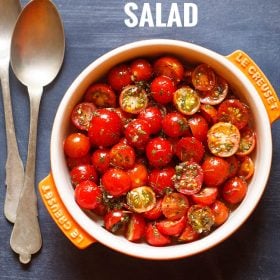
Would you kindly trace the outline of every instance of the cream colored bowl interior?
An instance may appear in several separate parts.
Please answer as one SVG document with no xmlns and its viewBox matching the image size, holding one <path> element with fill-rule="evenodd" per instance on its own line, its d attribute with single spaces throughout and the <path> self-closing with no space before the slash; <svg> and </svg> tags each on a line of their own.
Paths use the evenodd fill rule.
<svg viewBox="0 0 280 280">
<path fill-rule="evenodd" d="M 192 255 L 205 250 L 219 243 L 230 235 L 244 222 L 254 209 L 264 190 L 269 174 L 271 162 L 272 148 L 270 124 L 263 104 L 255 89 L 241 72 L 225 57 L 209 50 L 189 43 L 171 40 L 158 39 L 137 42 L 120 47 L 104 55 L 89 65 L 75 80 L 65 94 L 60 104 L 55 119 L 51 139 L 51 167 L 55 183 L 62 200 L 68 210 L 81 227 L 97 240 L 103 244 L 113 249 L 126 254 L 147 259 L 173 259 Z M 256 171 L 249 185 L 248 193 L 243 201 L 231 215 L 227 222 L 208 236 L 195 242 L 165 247 L 153 247 L 144 243 L 137 244 L 127 241 L 124 237 L 113 235 L 101 227 L 99 223 L 91 219 L 79 208 L 74 199 L 73 191 L 63 152 L 63 141 L 69 132 L 70 114 L 74 106 L 81 98 L 87 88 L 92 82 L 97 81 L 108 72 L 111 67 L 117 64 L 137 57 L 158 56 L 168 54 L 174 55 L 187 62 L 194 63 L 206 63 L 212 66 L 216 72 L 226 79 L 237 94 L 249 104 L 253 113 L 255 126 L 257 134 L 257 146 L 255 154 L 255 165 Z"/>
</svg>

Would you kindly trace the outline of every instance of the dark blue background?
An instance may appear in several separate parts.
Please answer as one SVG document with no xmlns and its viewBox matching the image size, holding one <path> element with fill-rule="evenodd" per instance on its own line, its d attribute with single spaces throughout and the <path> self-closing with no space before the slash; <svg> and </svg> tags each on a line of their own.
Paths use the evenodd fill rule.
<svg viewBox="0 0 280 280">
<path fill-rule="evenodd" d="M 125 15 L 123 9 L 127 1 L 105 0 L 55 0 L 64 22 L 66 37 L 66 51 L 64 64 L 61 73 L 51 85 L 45 88 L 45 93 L 42 99 L 38 130 L 37 169 L 36 183 L 46 176 L 50 170 L 49 157 L 49 144 L 53 120 L 60 101 L 70 84 L 83 68 L 102 54 L 122 44 L 142 39 L 155 38 L 167 38 L 184 40 L 198 44 L 224 55 L 228 54 L 237 49 L 241 49 L 249 54 L 266 74 L 278 93 L 280 89 L 280 4 L 279 0 L 244 0 L 192 1 L 199 6 L 198 26 L 190 28 L 127 28 L 124 23 Z M 9 248 L 9 241 L 12 225 L 3 217 L 3 210 L 0 211 L 0 279 L 148 279 L 262 279 L 280 279 L 280 193 L 279 189 L 280 175 L 280 122 L 272 125 L 274 152 L 270 178 L 264 195 L 252 216 L 235 234 L 221 244 L 207 252 L 185 259 L 170 261 L 151 261 L 141 260 L 119 254 L 97 243 L 82 252 L 76 249 L 60 231 L 50 217 L 39 198 L 39 215 L 43 238 L 43 248 L 33 259 L 31 265 L 23 266 L 18 261 L 18 257 Z M 20 152 L 25 163 L 26 160 L 29 119 L 29 103 L 26 88 L 21 85 L 11 72 L 10 78 L 15 122 Z M 6 142 L 2 99 L 0 98 L 0 190 L 0 209 L 3 209 L 5 189 L 5 178 Z M 159 1 L 163 3 L 164 14 L 166 18 L 171 1 Z M 143 1 L 135 1 L 141 8 Z M 156 1 L 145 1 L 154 6 Z M 181 8 L 183 1 L 176 1 Z M 28 1 L 22 1 L 23 5 Z"/>
</svg>

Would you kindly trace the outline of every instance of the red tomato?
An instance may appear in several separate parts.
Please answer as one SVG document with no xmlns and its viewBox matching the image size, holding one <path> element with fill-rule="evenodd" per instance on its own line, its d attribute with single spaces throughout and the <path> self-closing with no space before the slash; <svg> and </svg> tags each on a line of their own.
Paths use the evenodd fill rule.
<svg viewBox="0 0 280 280">
<path fill-rule="evenodd" d="M 129 123 L 125 129 L 125 136 L 129 144 L 136 148 L 140 149 L 144 149 L 146 145 L 150 138 L 151 130 L 149 123 L 145 120 L 141 119 L 135 119 Z"/>
<path fill-rule="evenodd" d="M 74 193 L 75 193 L 75 198 L 80 207 L 84 209 L 91 209 L 89 210 L 96 208 L 98 204 L 100 204 L 102 200 L 102 193 L 101 189 L 92 181 L 90 180 L 86 180 L 81 182 L 76 186 Z"/>
<path fill-rule="evenodd" d="M 178 137 L 189 134 L 189 128 L 188 123 L 185 117 L 181 114 L 177 112 L 170 112 L 172 113 L 168 113 L 162 120 L 162 129 L 165 134 L 170 137 Z"/>
<path fill-rule="evenodd" d="M 91 147 L 89 137 L 81 133 L 72 133 L 67 136 L 64 142 L 64 151 L 66 155 L 72 158 L 79 158 L 83 157 L 87 155 Z"/>
<path fill-rule="evenodd" d="M 171 79 L 166 76 L 158 76 L 151 82 L 150 87 L 151 94 L 154 100 L 161 104 L 166 104 L 172 101 L 173 99 L 173 93 L 175 92 L 176 88 L 175 84 L 174 83 Z"/>
<path fill-rule="evenodd" d="M 152 67 L 149 61 L 145 59 L 140 59 L 142 58 L 133 60 L 130 66 L 132 74 L 132 80 L 136 82 L 143 81 L 147 81 L 151 79 L 152 75 Z"/>
<path fill-rule="evenodd" d="M 138 114 L 147 107 L 148 103 L 148 97 L 146 92 L 141 86 L 137 85 L 128 85 L 122 89 L 121 93 L 119 97 L 119 103 L 122 110 L 128 113 L 134 114 Z"/>
<path fill-rule="evenodd" d="M 112 166 L 121 168 L 126 169 L 132 168 L 134 166 L 136 157 L 135 152 L 133 148 L 127 144 L 120 142 L 119 142 L 111 148 L 109 155 L 110 159 L 110 163 Z"/>
<path fill-rule="evenodd" d="M 248 156 L 245 156 L 242 160 L 239 168 L 237 174 L 240 177 L 245 178 L 243 179 L 248 180 L 253 176 L 254 172 L 254 163 L 252 159 Z"/>
<path fill-rule="evenodd" d="M 196 204 L 190 207 L 188 211 L 188 222 L 197 233 L 206 233 L 210 231 L 215 222 L 215 217 L 213 212 L 210 207 Z"/>
<path fill-rule="evenodd" d="M 155 220 L 159 219 L 162 215 L 162 198 L 158 198 L 156 201 L 156 203 L 154 207 L 150 210 L 143 213 L 143 216 L 148 219 L 151 220 Z"/>
<path fill-rule="evenodd" d="M 87 89 L 84 97 L 85 101 L 94 103 L 98 108 L 112 107 L 116 107 L 116 95 L 112 89 L 108 84 L 102 83 L 97 83 L 93 84 Z"/>
<path fill-rule="evenodd" d="M 181 242 L 191 242 L 197 240 L 199 238 L 199 234 L 193 229 L 191 225 L 187 223 L 185 228 L 179 237 L 178 236 L 178 241 Z"/>
<path fill-rule="evenodd" d="M 98 149 L 94 151 L 91 158 L 91 161 L 96 170 L 100 173 L 104 173 L 105 171 L 109 169 L 110 163 L 109 149 Z"/>
<path fill-rule="evenodd" d="M 218 195 L 218 188 L 214 187 L 204 187 L 201 191 L 192 195 L 191 197 L 194 202 L 194 203 L 202 205 L 211 205 L 216 199 Z"/>
<path fill-rule="evenodd" d="M 238 150 L 237 150 L 236 154 L 240 156 L 245 156 L 251 153 L 254 149 L 256 145 L 256 135 L 254 131 L 250 128 L 247 128 L 247 127 L 241 131 L 241 137 Z"/>
<path fill-rule="evenodd" d="M 149 184 L 157 194 L 163 195 L 173 189 L 174 189 L 174 184 L 173 177 L 175 174 L 175 169 L 172 167 L 165 167 L 161 169 L 153 169 L 149 174 Z"/>
<path fill-rule="evenodd" d="M 192 133 L 193 136 L 197 139 L 202 142 L 205 142 L 207 138 L 208 127 L 208 123 L 207 122 L 201 115 L 197 114 L 195 114 L 188 119 L 188 124 Z"/>
<path fill-rule="evenodd" d="M 161 234 L 154 223 L 149 223 L 147 226 L 145 236 L 147 243 L 154 246 L 162 246 L 167 245 L 171 243 L 171 238 L 162 234 Z"/>
<path fill-rule="evenodd" d="M 216 226 L 220 226 L 222 224 L 228 219 L 229 213 L 230 212 L 228 207 L 222 202 L 218 200 L 216 200 L 211 206 L 212 211 L 214 214 L 215 220 L 215 224 Z"/>
<path fill-rule="evenodd" d="M 119 142 L 122 130 L 122 123 L 120 118 L 116 112 L 111 111 L 107 109 L 97 109 L 92 119 L 90 129 L 89 127 L 88 134 L 92 144 L 96 146 L 107 147 L 111 146 Z"/>
<path fill-rule="evenodd" d="M 81 130 L 83 130 L 87 131 L 89 128 L 94 112 L 96 109 L 95 105 L 92 103 L 87 102 L 83 102 L 78 104 L 77 104 L 72 111 L 71 116 L 71 120 L 75 127 Z"/>
<path fill-rule="evenodd" d="M 234 178 L 229 179 L 225 184 L 222 190 L 222 195 L 225 200 L 226 201 L 232 204 L 236 204 L 242 201 L 244 198 L 247 192 L 247 185 L 246 181 L 242 178 L 238 177 L 234 177 Z"/>
<path fill-rule="evenodd" d="M 204 182 L 206 186 L 211 187 L 217 187 L 224 183 L 227 178 L 228 178 L 230 167 L 229 163 L 225 160 L 219 157 L 211 156 L 212 157 L 207 157 L 204 161 L 202 165 L 202 167 L 204 174 Z"/>
<path fill-rule="evenodd" d="M 187 212 L 189 207 L 189 202 L 187 198 L 184 194 L 175 192 L 172 193 L 168 194 L 167 194 L 163 197 L 162 206 L 162 212 L 165 217 L 170 220 L 177 220 L 186 215 Z"/>
<path fill-rule="evenodd" d="M 180 139 L 176 145 L 175 152 L 176 156 L 183 162 L 185 161 L 189 161 L 200 162 L 204 155 L 205 150 L 203 145 L 200 141 L 193 137 L 185 137 Z"/>
<path fill-rule="evenodd" d="M 93 165 L 86 164 L 88 165 L 80 165 L 73 168 L 70 173 L 71 181 L 74 187 L 75 186 L 85 180 L 90 180 L 94 182 L 94 183 L 98 183 L 98 175 Z"/>
<path fill-rule="evenodd" d="M 115 196 L 113 197 L 118 197 L 127 193 L 131 188 L 131 180 L 128 174 L 124 171 L 120 169 L 115 168 L 111 168 L 104 173 L 101 179 L 102 184 L 106 192 L 110 195 Z"/>
<path fill-rule="evenodd" d="M 154 71 L 156 76 L 162 76 L 160 75 L 166 76 L 170 78 L 175 82 L 178 83 L 183 79 L 184 73 L 184 68 L 182 64 L 177 58 L 169 56 L 165 56 L 156 60 L 154 64 Z"/>
<path fill-rule="evenodd" d="M 200 112 L 201 114 L 206 120 L 209 124 L 213 124 L 217 122 L 218 118 L 217 115 L 217 111 L 215 107 L 211 105 L 207 104 L 201 104 L 200 108 Z"/>
<path fill-rule="evenodd" d="M 125 235 L 128 240 L 134 242 L 139 240 L 144 236 L 145 232 L 146 223 L 144 218 L 142 215 L 138 214 L 132 214 L 132 215 L 128 222 L 126 231 Z"/>
<path fill-rule="evenodd" d="M 133 189 L 134 188 L 146 185 L 148 180 L 148 171 L 145 165 L 141 163 L 136 163 L 132 169 L 127 170 L 127 174 L 128 174 L 131 180 L 132 184 L 131 188 Z"/>
<path fill-rule="evenodd" d="M 175 167 L 175 172 L 174 184 L 177 191 L 186 195 L 190 195 L 199 192 L 202 186 L 203 180 L 203 171 L 200 165 L 195 162 L 186 161 L 186 162 L 181 163 Z"/>
<path fill-rule="evenodd" d="M 116 233 L 123 229 L 129 220 L 129 216 L 127 212 L 122 210 L 115 210 L 108 212 L 104 217 L 104 225 L 107 230 L 113 233 Z"/>
<path fill-rule="evenodd" d="M 119 107 L 118 108 L 114 108 L 114 112 L 116 112 L 120 118 L 122 122 L 123 127 L 125 127 L 128 123 L 132 121 L 133 117 L 133 114 L 128 113 L 124 111 Z"/>
<path fill-rule="evenodd" d="M 178 236 L 184 229 L 186 227 L 187 219 L 184 215 L 183 217 L 182 216 L 179 220 L 173 221 L 175 220 L 167 220 L 169 219 L 162 220 L 156 223 L 156 226 L 160 233 L 170 236 Z"/>
<path fill-rule="evenodd" d="M 232 178 L 232 177 L 236 176 L 237 172 L 239 168 L 239 164 L 240 164 L 237 158 L 233 154 L 233 156 L 227 158 L 227 161 L 229 164 L 230 165 L 228 178 Z"/>
<path fill-rule="evenodd" d="M 66 156 L 66 159 L 67 165 L 69 169 L 70 170 L 77 166 L 87 164 L 91 164 L 91 157 L 89 153 L 84 156 L 76 158 L 72 158 L 68 156 Z"/>
<path fill-rule="evenodd" d="M 167 165 L 172 160 L 173 152 L 172 144 L 167 140 L 163 138 L 159 137 L 158 137 L 151 139 L 148 143 L 146 147 L 146 155 L 148 160 L 150 164 L 151 165 L 155 167 L 162 167 Z"/>
<path fill-rule="evenodd" d="M 213 89 L 216 83 L 216 77 L 215 73 L 212 68 L 209 65 L 205 64 L 201 64 L 197 66 L 192 73 L 192 81 L 194 88 L 200 91 L 209 91 Z"/>
<path fill-rule="evenodd" d="M 139 114 L 138 118 L 140 119 L 144 119 L 145 120 L 149 123 L 150 127 L 151 134 L 156 134 L 160 132 L 161 128 L 162 114 L 159 108 L 155 106 L 151 106 L 153 107 L 149 107 L 144 110 L 142 110 Z"/>
<path fill-rule="evenodd" d="M 245 127 L 248 123 L 250 115 L 249 107 L 237 99 L 227 99 L 221 103 L 218 109 L 218 120 L 221 122 L 229 122 L 236 126 L 239 130 Z"/>
<path fill-rule="evenodd" d="M 124 87 L 130 84 L 131 84 L 132 81 L 131 76 L 132 76 L 130 67 L 128 65 L 124 64 L 120 64 L 118 65 L 117 65 L 110 70 L 107 77 L 109 85 L 115 90 L 117 91 L 121 91 Z"/>
</svg>

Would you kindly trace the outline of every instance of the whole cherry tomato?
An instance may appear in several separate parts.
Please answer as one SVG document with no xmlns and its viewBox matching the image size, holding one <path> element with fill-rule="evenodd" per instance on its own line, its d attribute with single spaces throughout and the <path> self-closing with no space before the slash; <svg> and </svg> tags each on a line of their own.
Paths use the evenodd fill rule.
<svg viewBox="0 0 280 280">
<path fill-rule="evenodd" d="M 175 220 L 170 220 L 166 219 L 159 221 L 156 224 L 156 226 L 160 233 L 170 236 L 176 236 L 180 235 L 186 226 L 187 220 L 188 219 L 184 216 L 182 216 L 179 220 L 173 221 Z"/>
<path fill-rule="evenodd" d="M 88 164 L 86 165 L 80 165 L 73 168 L 70 172 L 71 181 L 74 187 L 75 186 L 85 180 L 90 180 L 94 182 L 94 183 L 98 183 L 98 176 L 97 172 L 93 166 Z"/>
<path fill-rule="evenodd" d="M 91 160 L 92 164 L 99 173 L 103 173 L 110 168 L 110 159 L 109 150 L 107 149 L 96 149 L 93 153 L 91 157 Z"/>
<path fill-rule="evenodd" d="M 188 124 L 192 133 L 193 136 L 197 139 L 202 142 L 205 142 L 207 138 L 208 126 L 208 124 L 206 120 L 199 114 L 195 114 L 188 119 Z"/>
<path fill-rule="evenodd" d="M 147 121 L 149 123 L 150 127 L 151 134 L 156 134 L 160 132 L 161 128 L 162 114 L 159 108 L 155 106 L 152 106 L 145 109 L 140 112 L 138 117 L 139 119 L 143 119 Z"/>
<path fill-rule="evenodd" d="M 223 187 L 222 191 L 222 195 L 225 200 L 226 201 L 232 204 L 236 204 L 242 201 L 244 198 L 247 192 L 247 185 L 246 181 L 242 178 L 238 177 L 233 177 L 227 181 Z"/>
<path fill-rule="evenodd" d="M 147 184 L 148 180 L 148 171 L 145 165 L 141 163 L 136 163 L 131 169 L 127 170 L 127 174 L 128 174 L 131 180 L 132 184 L 131 188 L 133 189 L 134 188 L 143 186 Z"/>
<path fill-rule="evenodd" d="M 115 90 L 117 91 L 121 91 L 124 87 L 132 83 L 132 81 L 131 76 L 132 76 L 130 67 L 126 64 L 120 64 L 118 65 L 117 65 L 110 70 L 107 77 L 109 85 Z"/>
<path fill-rule="evenodd" d="M 228 219 L 229 213 L 230 212 L 228 207 L 222 202 L 218 200 L 217 200 L 210 206 L 214 215 L 215 219 L 215 224 L 216 226 L 220 226 L 222 224 Z"/>
<path fill-rule="evenodd" d="M 89 153 L 84 156 L 76 158 L 73 158 L 66 155 L 66 162 L 69 169 L 70 170 L 71 170 L 75 167 L 81 165 L 87 164 L 91 164 L 91 157 Z"/>
<path fill-rule="evenodd" d="M 132 214 L 128 222 L 126 231 L 125 236 L 129 241 L 133 241 L 134 242 L 139 240 L 144 236 L 145 232 L 146 224 L 145 220 L 143 216 L 139 214 Z"/>
<path fill-rule="evenodd" d="M 160 233 L 155 224 L 156 223 L 148 223 L 147 228 L 146 226 L 145 238 L 148 244 L 155 246 L 162 246 L 167 245 L 171 243 L 171 241 L 170 237 L 167 236 Z"/>
<path fill-rule="evenodd" d="M 80 158 L 87 155 L 91 147 L 89 137 L 81 133 L 72 133 L 67 136 L 64 142 L 64 151 L 66 155 L 72 158 Z"/>
<path fill-rule="evenodd" d="M 129 220 L 129 216 L 127 212 L 128 211 L 118 210 L 114 210 L 107 212 L 107 213 L 104 217 L 104 225 L 107 230 L 113 233 L 116 233 L 123 229 L 126 224 L 127 224 Z"/>
<path fill-rule="evenodd" d="M 233 156 L 227 158 L 227 161 L 229 164 L 230 165 L 228 178 L 232 178 L 232 177 L 236 176 L 237 173 L 239 168 L 240 163 L 236 156 L 233 155 Z"/>
<path fill-rule="evenodd" d="M 192 81 L 194 88 L 200 91 L 209 91 L 213 89 L 216 83 L 216 76 L 214 71 L 209 65 L 205 64 L 201 64 L 197 66 L 192 73 Z"/>
<path fill-rule="evenodd" d="M 132 75 L 132 80 L 135 82 L 143 81 L 147 81 L 151 79 L 153 70 L 152 71 L 152 67 L 149 61 L 146 59 L 138 58 L 140 59 L 137 59 L 133 60 L 130 66 Z"/>
</svg>

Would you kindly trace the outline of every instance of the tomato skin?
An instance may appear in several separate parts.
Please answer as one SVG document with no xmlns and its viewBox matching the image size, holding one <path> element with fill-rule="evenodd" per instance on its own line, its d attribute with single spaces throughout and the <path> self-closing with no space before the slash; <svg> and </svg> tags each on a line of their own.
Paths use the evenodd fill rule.
<svg viewBox="0 0 280 280">
<path fill-rule="evenodd" d="M 125 235 L 128 240 L 134 242 L 139 240 L 144 236 L 145 232 L 146 224 L 145 220 L 142 215 L 138 214 L 132 214 L 127 225 L 127 227 Z"/>
<path fill-rule="evenodd" d="M 118 197 L 127 193 L 131 188 L 131 180 L 130 178 L 126 172 L 120 169 L 114 168 L 110 168 L 110 169 L 106 171 L 103 175 L 101 179 L 102 184 L 106 192 L 110 195 L 115 196 L 113 197 Z"/>
<path fill-rule="evenodd" d="M 185 227 L 187 222 L 187 218 L 184 216 L 178 220 L 174 221 L 175 220 L 167 220 L 169 219 L 162 220 L 156 223 L 156 226 L 160 233 L 170 236 L 178 236 L 183 231 Z"/>
<path fill-rule="evenodd" d="M 201 115 L 197 114 L 195 114 L 188 119 L 188 124 L 192 133 L 193 136 L 197 139 L 202 142 L 205 142 L 207 138 L 208 127 L 208 123 L 207 122 Z"/>
<path fill-rule="evenodd" d="M 81 133 L 72 133 L 67 136 L 64 142 L 64 153 L 68 156 L 72 158 L 80 158 L 87 155 L 89 151 L 91 146 L 89 137 Z"/>
<path fill-rule="evenodd" d="M 229 163 L 225 160 L 219 157 L 213 156 L 211 156 L 206 158 L 202 164 L 202 168 L 204 173 L 204 184 L 209 187 L 217 187 L 224 183 L 227 178 L 228 178 L 229 174 L 230 167 Z"/>
<path fill-rule="evenodd" d="M 168 113 L 162 120 L 162 129 L 165 134 L 170 137 L 178 137 L 189 134 L 189 128 L 188 123 L 185 117 L 181 114 L 177 112 L 170 112 L 172 113 Z"/>
<path fill-rule="evenodd" d="M 143 81 L 147 81 L 151 79 L 152 75 L 152 67 L 149 61 L 148 60 L 139 58 L 140 59 L 137 59 L 133 60 L 130 66 L 132 75 L 132 80 L 135 82 Z"/>
<path fill-rule="evenodd" d="M 164 105 L 168 103 L 172 102 L 173 98 L 173 93 L 175 92 L 176 88 L 176 87 L 172 80 L 166 76 L 158 76 L 151 82 L 150 87 L 151 94 L 153 99 L 159 103 Z"/>
<path fill-rule="evenodd" d="M 101 203 L 102 199 L 102 192 L 101 190 L 93 181 L 89 180 L 85 180 L 77 184 L 77 185 L 74 192 L 75 198 L 75 199 L 81 208 L 86 209 L 94 209 L 98 206 L 97 205 Z"/>
<path fill-rule="evenodd" d="M 91 164 L 91 157 L 89 153 L 84 156 L 76 158 L 72 158 L 68 156 L 66 156 L 66 161 L 68 169 L 71 170 L 75 167 L 80 165 Z"/>
<path fill-rule="evenodd" d="M 205 64 L 201 64 L 196 67 L 195 68 L 192 73 L 192 82 L 195 88 L 196 89 L 200 91 L 208 91 L 213 89 L 216 83 L 216 77 L 215 73 L 212 68 L 209 65 Z"/>
<path fill-rule="evenodd" d="M 218 200 L 216 200 L 211 206 L 211 208 L 214 214 L 215 220 L 215 225 L 218 226 L 219 226 L 225 222 L 228 218 L 230 212 L 228 207 L 222 202 Z"/>
<path fill-rule="evenodd" d="M 163 246 L 167 245 L 171 243 L 171 241 L 170 237 L 161 234 L 154 223 L 148 223 L 147 228 L 146 226 L 145 238 L 148 244 L 155 246 Z"/>
<path fill-rule="evenodd" d="M 149 174 L 148 180 L 149 184 L 157 194 L 162 195 L 164 195 L 166 192 L 174 189 L 174 184 L 173 179 L 172 179 L 175 174 L 175 169 L 172 167 L 165 167 L 161 169 L 153 169 Z"/>
<path fill-rule="evenodd" d="M 229 202 L 231 204 L 236 204 L 242 201 L 244 198 L 247 192 L 247 185 L 246 181 L 242 178 L 238 177 L 234 177 L 230 179 L 224 184 L 222 191 L 222 195 L 225 201 Z"/>
<path fill-rule="evenodd" d="M 108 147 L 118 143 L 122 132 L 122 122 L 120 118 L 117 113 L 107 109 L 97 109 L 92 119 L 91 124 L 88 131 L 88 134 L 92 144 L 99 147 Z"/>
<path fill-rule="evenodd" d="M 94 103 L 98 108 L 115 107 L 116 107 L 116 95 L 115 93 L 109 85 L 104 83 L 97 83 L 93 84 L 87 89 L 84 97 L 85 101 Z"/>
<path fill-rule="evenodd" d="M 148 180 L 148 171 L 145 165 L 140 163 L 136 163 L 131 169 L 127 170 L 127 174 L 128 174 L 130 178 L 132 183 L 131 187 L 132 189 L 134 188 L 143 186 L 147 184 Z"/>
<path fill-rule="evenodd" d="M 245 127 L 241 132 L 241 137 L 238 150 L 237 149 L 236 155 L 241 156 L 245 156 L 250 154 L 254 149 L 256 145 L 256 134 L 251 128 Z"/>
<path fill-rule="evenodd" d="M 198 233 L 193 229 L 191 225 L 187 223 L 185 228 L 181 234 L 178 238 L 178 241 L 181 242 L 191 242 L 197 240 L 199 237 L 199 233 Z"/>
<path fill-rule="evenodd" d="M 92 164 L 99 173 L 103 173 L 110 168 L 110 159 L 109 150 L 107 149 L 96 149 L 93 153 L 91 157 L 91 160 Z"/>
<path fill-rule="evenodd" d="M 233 156 L 227 158 L 227 162 L 228 162 L 230 167 L 229 169 L 229 173 L 228 178 L 230 178 L 235 177 L 238 171 L 240 163 L 236 156 L 233 155 Z"/>
<path fill-rule="evenodd" d="M 203 157 L 205 152 L 203 144 L 200 141 L 193 137 L 184 137 L 180 139 L 176 145 L 175 149 L 175 153 L 178 158 L 183 162 L 186 161 L 190 161 L 199 162 L 201 161 Z"/>
<path fill-rule="evenodd" d="M 119 92 L 120 91 L 126 86 L 130 84 L 131 84 L 132 80 L 131 79 L 131 70 L 129 66 L 125 64 L 121 64 L 114 66 L 109 72 L 107 78 L 109 85 L 115 90 Z"/>
<path fill-rule="evenodd" d="M 173 153 L 173 149 L 172 145 L 169 141 L 165 139 L 160 137 L 156 137 L 156 138 L 151 139 L 148 143 L 146 147 L 146 155 L 150 165 L 154 167 L 162 167 L 167 165 L 172 159 Z"/>
<path fill-rule="evenodd" d="M 74 167 L 70 172 L 71 181 L 73 186 L 75 186 L 81 182 L 85 180 L 90 180 L 94 182 L 94 183 L 98 183 L 98 176 L 97 172 L 93 166 L 94 165 L 81 165 Z"/>
<path fill-rule="evenodd" d="M 208 205 L 208 206 L 215 202 L 216 199 L 218 195 L 218 188 L 214 187 L 204 187 L 204 188 L 200 190 L 201 191 L 192 195 L 191 194 L 192 201 L 196 204 L 204 205 Z"/>
<path fill-rule="evenodd" d="M 156 134 L 160 132 L 162 125 L 161 126 L 162 118 L 162 114 L 159 108 L 154 106 L 151 106 L 140 112 L 138 118 L 146 120 L 149 124 L 150 126 L 150 130 L 151 134 Z"/>
<path fill-rule="evenodd" d="M 122 210 L 111 210 L 113 211 L 109 211 L 104 217 L 104 225 L 107 230 L 113 233 L 119 232 L 122 228 L 123 229 L 129 220 L 129 214 Z"/>
<path fill-rule="evenodd" d="M 207 122 L 211 125 L 217 122 L 218 120 L 217 113 L 218 115 L 217 110 L 214 106 L 207 104 L 201 104 L 200 108 L 200 112 L 202 116 L 206 119 Z"/>
<path fill-rule="evenodd" d="M 239 168 L 237 174 L 240 177 L 244 178 L 244 180 L 248 180 L 253 176 L 254 172 L 254 163 L 252 159 L 248 156 L 245 156 L 242 160 Z"/>
<path fill-rule="evenodd" d="M 162 200 L 164 199 L 160 198 L 157 198 L 155 206 L 150 210 L 143 213 L 143 215 L 146 219 L 151 220 L 155 220 L 159 219 L 162 215 L 163 214 L 162 211 Z"/>
</svg>

